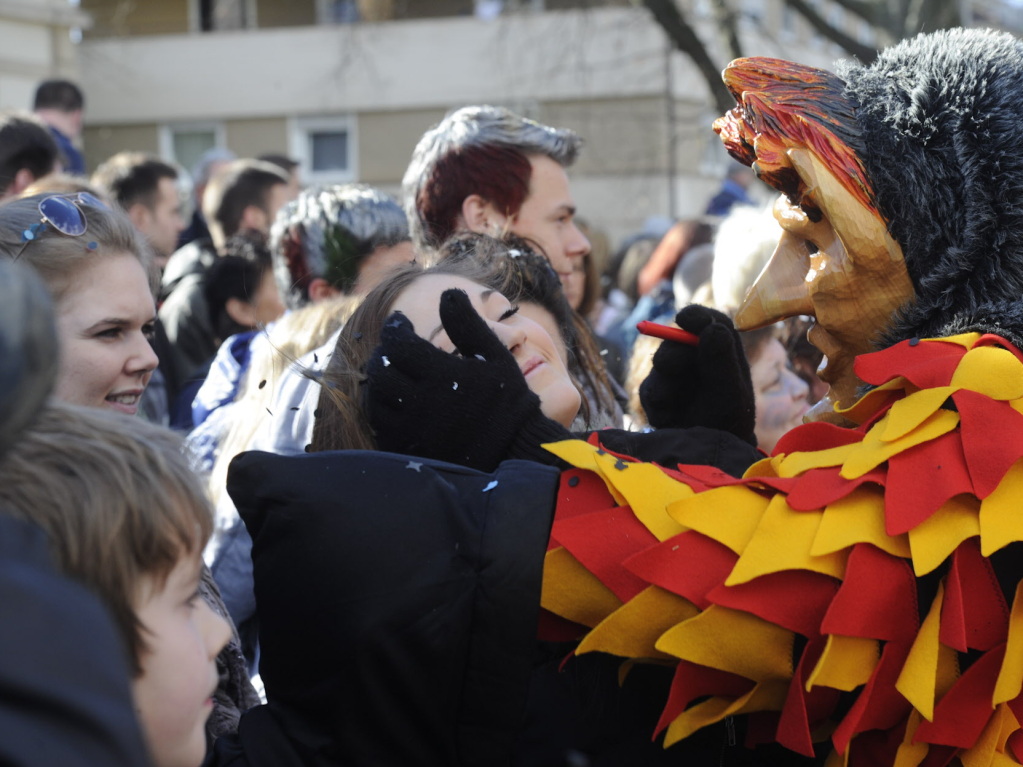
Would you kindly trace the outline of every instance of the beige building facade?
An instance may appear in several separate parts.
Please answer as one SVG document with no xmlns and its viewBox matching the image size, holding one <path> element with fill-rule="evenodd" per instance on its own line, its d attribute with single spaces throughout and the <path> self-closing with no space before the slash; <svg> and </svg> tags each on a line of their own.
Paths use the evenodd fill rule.
<svg viewBox="0 0 1023 767">
<path fill-rule="evenodd" d="M 648 217 L 698 216 L 728 163 L 709 127 L 715 115 L 707 105 L 705 84 L 687 59 L 674 51 L 647 11 L 622 0 L 603 3 L 544 0 L 231 0 L 148 0 L 145 4 L 111 0 L 81 0 L 94 21 L 79 50 L 81 77 L 89 103 L 84 143 L 90 168 L 120 149 L 151 151 L 189 168 L 205 148 L 219 145 L 244 156 L 280 151 L 300 160 L 306 182 L 363 181 L 397 194 L 412 149 L 422 133 L 452 109 L 470 103 L 499 103 L 546 123 L 573 128 L 587 140 L 583 155 L 571 172 L 580 213 L 616 240 L 641 227 Z M 835 51 L 809 45 L 802 55 L 823 64 L 832 61 Z M 781 0 L 766 0 L 757 5 L 774 9 L 764 23 L 783 26 Z M 765 55 L 786 55 L 791 37 L 758 46 Z"/>
<path fill-rule="evenodd" d="M 75 31 L 89 24 L 89 17 L 63 0 L 0 0 L 0 109 L 31 109 L 35 90 L 41 80 L 55 78 L 77 78 L 79 72 L 77 38 Z"/>
</svg>

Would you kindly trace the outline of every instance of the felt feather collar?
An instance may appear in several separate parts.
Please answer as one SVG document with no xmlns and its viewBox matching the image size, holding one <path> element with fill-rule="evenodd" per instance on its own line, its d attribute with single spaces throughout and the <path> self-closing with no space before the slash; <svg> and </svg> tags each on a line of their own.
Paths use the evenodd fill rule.
<svg viewBox="0 0 1023 767">
<path fill-rule="evenodd" d="M 580 629 L 579 653 L 599 651 L 626 657 L 676 663 L 675 679 L 658 725 L 667 746 L 726 716 L 748 712 L 750 742 L 774 741 L 805 755 L 831 747 L 829 765 L 939 765 L 957 757 L 965 767 L 1023 762 L 1023 599 L 1018 598 L 1023 574 L 1023 354 L 998 336 L 970 333 L 948 338 L 906 341 L 856 360 L 858 377 L 875 387 L 843 414 L 859 426 L 851 430 L 818 422 L 794 429 L 740 480 L 704 466 L 659 467 L 612 454 L 595 444 L 571 440 L 547 448 L 577 468 L 564 473 L 544 574 L 542 630 Z"/>
</svg>

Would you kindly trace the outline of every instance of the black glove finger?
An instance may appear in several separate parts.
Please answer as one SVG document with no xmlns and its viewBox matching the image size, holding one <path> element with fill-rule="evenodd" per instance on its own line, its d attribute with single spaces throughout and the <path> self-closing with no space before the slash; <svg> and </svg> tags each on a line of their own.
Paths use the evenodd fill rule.
<svg viewBox="0 0 1023 767">
<path fill-rule="evenodd" d="M 462 290 L 450 289 L 442 294 L 440 302 L 440 315 L 442 323 L 451 341 L 462 355 L 468 358 L 482 358 L 485 362 L 510 364 L 518 369 L 513 356 L 490 328 L 487 323 L 476 311 L 466 293 Z"/>
<path fill-rule="evenodd" d="M 747 440 L 754 441 L 753 432 L 755 424 L 754 396 L 749 368 L 739 337 L 732 328 L 721 323 L 716 323 L 706 328 L 700 336 L 700 367 L 706 400 L 706 408 L 711 425 L 728 430 Z"/>
<path fill-rule="evenodd" d="M 715 323 L 706 328 L 700 335 L 698 350 L 701 367 L 706 375 L 718 370 L 722 370 L 722 376 L 732 375 L 739 367 L 738 362 L 745 359 L 740 340 L 736 336 L 736 332 L 721 324 Z"/>
<path fill-rule="evenodd" d="M 724 324 L 728 327 L 732 328 L 732 323 L 728 316 L 721 312 L 699 304 L 690 304 L 682 309 L 676 314 L 675 321 L 679 327 L 698 336 L 707 327 L 712 324 L 719 323 Z"/>
<path fill-rule="evenodd" d="M 392 366 L 416 379 L 424 377 L 435 366 L 441 364 L 450 359 L 450 355 L 435 347 L 428 341 L 417 335 L 411 323 L 405 315 L 395 311 L 385 322 L 380 335 L 380 343 L 374 351 L 369 363 L 379 362 L 385 366 Z"/>
<path fill-rule="evenodd" d="M 664 340 L 659 345 L 653 356 L 652 363 L 652 370 L 675 381 L 675 385 L 682 386 L 686 384 L 687 379 L 695 376 L 700 354 L 699 346 L 693 346 L 670 340 Z"/>
<path fill-rule="evenodd" d="M 395 366 L 390 364 L 388 358 L 384 355 L 373 356 L 367 365 L 366 373 L 367 377 L 366 382 L 368 402 L 375 405 L 381 405 L 393 410 L 406 409 L 416 402 L 419 380 L 406 374 Z"/>
</svg>

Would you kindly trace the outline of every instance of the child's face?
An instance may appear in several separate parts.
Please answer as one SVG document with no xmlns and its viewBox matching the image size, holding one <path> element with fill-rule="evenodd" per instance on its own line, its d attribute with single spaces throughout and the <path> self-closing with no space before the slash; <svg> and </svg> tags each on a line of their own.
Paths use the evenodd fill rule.
<svg viewBox="0 0 1023 767">
<path fill-rule="evenodd" d="M 198 767 L 204 758 L 206 745 L 204 727 L 212 709 L 212 696 L 219 680 L 214 659 L 230 638 L 231 630 L 227 622 L 212 611 L 199 595 L 198 588 L 202 562 L 197 553 L 182 556 L 161 588 L 154 578 L 145 583 L 135 612 L 145 628 L 144 638 L 148 646 L 140 658 L 141 674 L 132 682 L 136 708 L 156 767 Z"/>
</svg>

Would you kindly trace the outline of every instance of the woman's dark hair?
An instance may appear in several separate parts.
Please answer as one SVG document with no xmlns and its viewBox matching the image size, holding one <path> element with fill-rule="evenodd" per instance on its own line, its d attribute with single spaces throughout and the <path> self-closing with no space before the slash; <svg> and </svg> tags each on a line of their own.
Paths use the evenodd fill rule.
<svg viewBox="0 0 1023 767">
<path fill-rule="evenodd" d="M 204 276 L 203 290 L 212 326 L 220 342 L 234 334 L 253 329 L 242 325 L 230 316 L 226 307 L 231 298 L 247 303 L 251 303 L 266 274 L 272 267 L 271 257 L 264 237 L 257 232 L 249 231 L 229 238 L 225 250 L 225 255 L 215 260 Z"/>
</svg>

